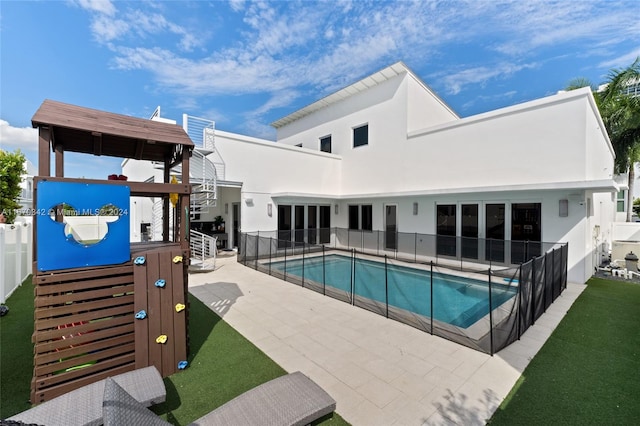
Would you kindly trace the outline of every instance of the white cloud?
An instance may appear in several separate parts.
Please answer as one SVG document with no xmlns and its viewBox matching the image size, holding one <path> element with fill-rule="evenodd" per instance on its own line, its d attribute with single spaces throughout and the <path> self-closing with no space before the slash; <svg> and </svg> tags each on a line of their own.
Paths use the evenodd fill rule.
<svg viewBox="0 0 640 426">
<path fill-rule="evenodd" d="M 5 120 L 0 119 L 0 147 L 3 149 L 12 151 L 19 148 L 22 152 L 33 151 L 37 150 L 38 144 L 38 130 L 31 127 L 13 127 Z"/>
<path fill-rule="evenodd" d="M 632 64 L 640 55 L 640 48 L 637 48 L 621 56 L 602 62 L 597 66 L 607 68 L 625 68 Z"/>
<path fill-rule="evenodd" d="M 116 9 L 113 3 L 109 0 L 77 0 L 76 4 L 87 11 L 94 12 L 105 15 L 110 16 L 114 16 L 116 12 Z"/>
<path fill-rule="evenodd" d="M 91 25 L 91 29 L 95 38 L 100 42 L 105 43 L 119 38 L 128 32 L 129 32 L 130 28 L 129 24 L 122 20 L 116 19 L 112 19 L 109 17 L 101 15 L 95 17 Z"/>
<path fill-rule="evenodd" d="M 505 63 L 500 63 L 492 66 L 484 66 L 465 69 L 461 71 L 455 72 L 445 75 L 441 75 L 440 78 L 444 83 L 446 89 L 449 93 L 454 95 L 459 93 L 466 86 L 472 84 L 478 84 L 485 85 L 489 80 L 497 78 L 504 78 L 509 76 L 524 69 L 536 68 L 536 63 L 525 64 Z"/>
</svg>

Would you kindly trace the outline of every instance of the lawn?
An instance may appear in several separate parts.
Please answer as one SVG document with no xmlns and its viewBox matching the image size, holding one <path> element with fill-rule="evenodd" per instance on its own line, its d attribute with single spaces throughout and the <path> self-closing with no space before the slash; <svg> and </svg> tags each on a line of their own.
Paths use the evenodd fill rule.
<svg viewBox="0 0 640 426">
<path fill-rule="evenodd" d="M 592 278 L 585 289 L 540 351 L 525 370 L 522 376 L 490 421 L 491 425 L 576 424 L 583 425 L 637 425 L 640 418 L 640 284 Z"/>
<path fill-rule="evenodd" d="M 191 347 L 190 366 L 185 370 L 165 379 L 167 391 L 167 401 L 152 408 L 154 412 L 174 424 L 181 425 L 189 423 L 247 390 L 276 377 L 286 374 L 284 370 L 194 297 L 190 295 L 190 343 Z M 30 340 L 33 329 L 33 291 L 29 279 L 6 301 L 11 312 L 0 320 L 0 418 L 5 418 L 30 407 L 29 402 L 33 347 Z M 335 413 L 314 424 L 330 425 L 348 425 L 341 417 Z"/>
</svg>

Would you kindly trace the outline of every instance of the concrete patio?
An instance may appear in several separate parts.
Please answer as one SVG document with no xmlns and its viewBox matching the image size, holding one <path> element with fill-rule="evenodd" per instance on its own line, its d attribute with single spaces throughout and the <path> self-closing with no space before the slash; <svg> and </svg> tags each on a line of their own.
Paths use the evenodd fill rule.
<svg viewBox="0 0 640 426">
<path fill-rule="evenodd" d="M 234 257 L 219 258 L 215 272 L 190 275 L 190 292 L 208 306 L 287 371 L 303 371 L 337 400 L 337 412 L 353 425 L 434 425 L 453 424 L 476 425 L 485 424 L 511 389 L 528 363 L 538 351 L 585 287 L 569 283 L 566 290 L 537 322 L 516 342 L 492 357 L 375 314 L 256 271 L 237 263 Z"/>
</svg>

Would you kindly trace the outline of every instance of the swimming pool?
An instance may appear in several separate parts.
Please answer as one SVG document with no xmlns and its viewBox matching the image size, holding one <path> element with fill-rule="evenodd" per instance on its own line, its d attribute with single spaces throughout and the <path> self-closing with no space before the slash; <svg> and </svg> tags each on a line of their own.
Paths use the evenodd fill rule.
<svg viewBox="0 0 640 426">
<path fill-rule="evenodd" d="M 349 293 L 353 290 L 356 295 L 385 304 L 388 297 L 388 305 L 427 317 L 431 317 L 431 306 L 430 271 L 388 264 L 386 276 L 384 263 L 363 259 L 355 259 L 354 264 L 351 257 L 332 254 L 324 257 L 311 257 L 270 263 L 270 267 L 289 276 L 304 277 L 305 282 L 310 281 Z M 473 279 L 434 272 L 433 279 L 433 319 L 463 328 L 469 327 L 489 313 L 489 291 L 487 282 Z M 501 285 L 493 285 L 491 294 L 493 308 L 499 306 L 516 295 L 517 289 Z"/>
</svg>

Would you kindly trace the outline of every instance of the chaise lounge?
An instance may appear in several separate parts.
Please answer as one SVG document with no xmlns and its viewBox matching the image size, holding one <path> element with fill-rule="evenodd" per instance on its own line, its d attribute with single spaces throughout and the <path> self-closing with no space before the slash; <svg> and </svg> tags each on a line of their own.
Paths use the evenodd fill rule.
<svg viewBox="0 0 640 426">
<path fill-rule="evenodd" d="M 41 424 L 50 426 L 99 425 L 170 425 L 145 407 L 165 401 L 166 391 L 163 381 L 155 367 L 147 367 L 100 381 L 60 396 L 7 419 L 32 424 Z M 300 426 L 308 424 L 333 412 L 336 406 L 335 400 L 313 381 L 299 371 L 272 380 L 256 387 L 242 394 L 192 423 L 192 426 L 241 425 L 293 425 Z"/>
</svg>

